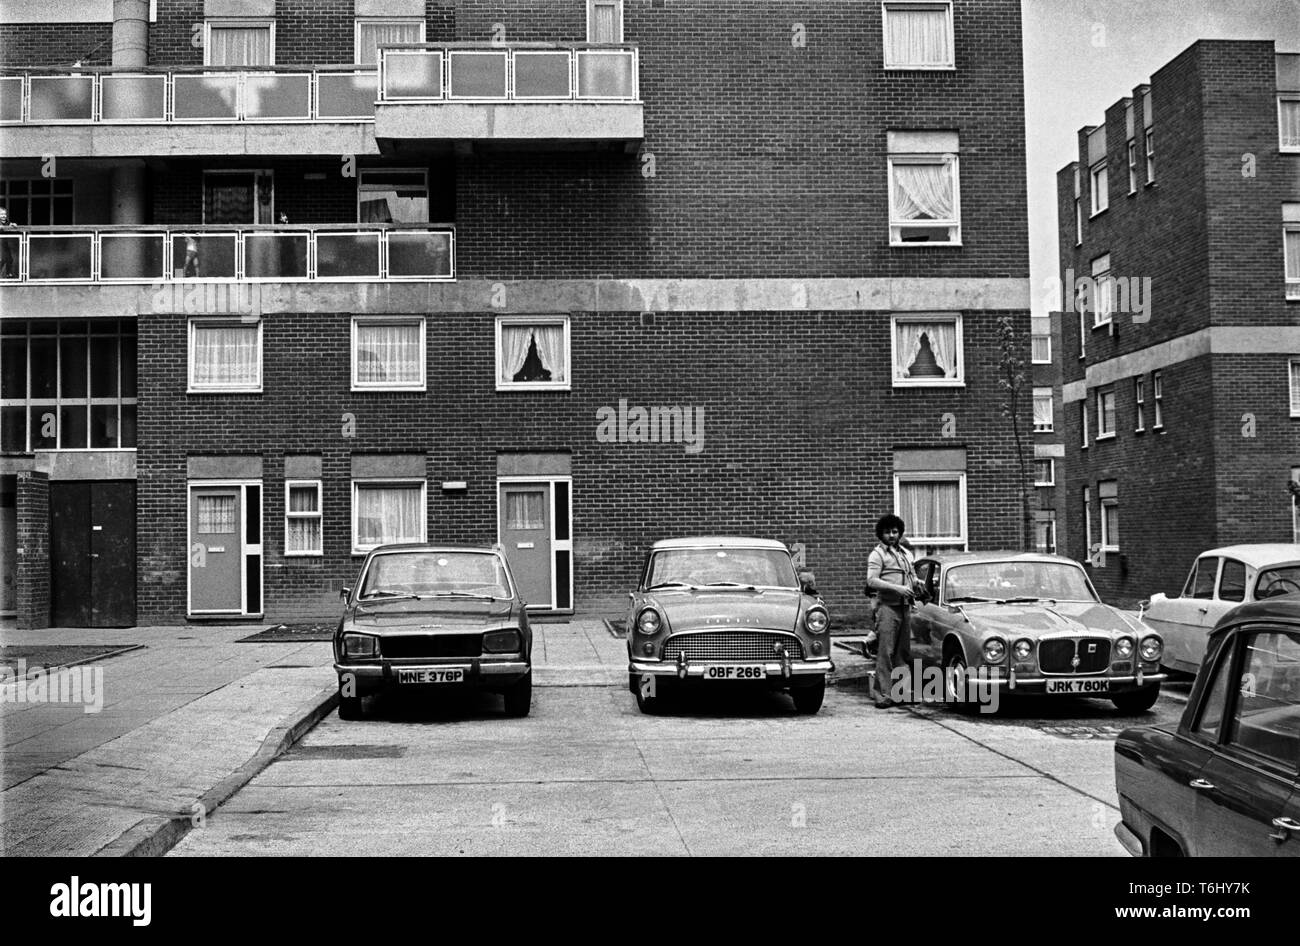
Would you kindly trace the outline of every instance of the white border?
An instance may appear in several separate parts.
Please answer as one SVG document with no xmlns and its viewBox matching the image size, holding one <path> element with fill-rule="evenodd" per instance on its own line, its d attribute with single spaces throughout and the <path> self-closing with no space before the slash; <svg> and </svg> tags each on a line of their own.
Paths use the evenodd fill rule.
<svg viewBox="0 0 1300 946">
<path fill-rule="evenodd" d="M 1044 433 L 1055 433 L 1054 416 L 1054 389 L 1050 387 L 1040 386 L 1038 387 L 1030 387 L 1032 392 L 1031 397 L 1032 401 L 1036 401 L 1042 396 L 1040 392 L 1047 391 L 1047 397 L 1052 406 L 1050 413 L 1051 417 L 1048 427 L 1040 427 L 1035 423 L 1033 429 L 1033 433 L 1037 434 Z"/>
<path fill-rule="evenodd" d="M 1097 414 L 1097 432 L 1094 437 L 1094 441 L 1098 441 L 1115 438 L 1117 431 L 1117 403 L 1116 392 L 1114 388 L 1098 389 L 1095 394 L 1095 402 Z M 1111 415 L 1112 424 L 1109 430 L 1105 428 L 1103 422 L 1105 414 L 1103 407 L 1103 398 L 1108 395 L 1112 398 Z"/>
<path fill-rule="evenodd" d="M 620 44 L 624 42 L 624 7 L 623 0 L 587 0 L 587 17 L 586 42 L 590 44 L 598 43 L 594 37 L 595 15 L 594 17 L 595 8 L 599 5 L 613 5 L 615 9 L 615 18 L 616 36 L 611 43 Z"/>
<path fill-rule="evenodd" d="M 1104 159 L 1089 167 L 1090 213 L 1090 218 L 1095 217 L 1109 209 L 1109 176 L 1107 159 Z M 1102 189 L 1097 187 L 1097 175 L 1099 171 L 1106 173 L 1106 187 Z M 1098 199 L 1099 193 L 1105 200 L 1105 206 L 1098 206 Z"/>
<path fill-rule="evenodd" d="M 494 342 L 495 347 L 494 370 L 495 390 L 500 391 L 568 391 L 572 389 L 571 328 L 571 320 L 569 316 L 499 316 L 495 319 Z M 564 376 L 567 380 L 563 382 L 518 382 L 502 380 L 502 329 L 504 325 L 521 325 L 536 326 L 557 324 L 563 325 L 564 351 Z"/>
<path fill-rule="evenodd" d="M 259 318 L 255 322 L 238 318 L 222 317 L 189 317 L 187 329 L 188 336 L 187 351 L 187 394 L 232 393 L 262 393 L 264 380 L 263 351 L 263 321 Z M 196 385 L 193 375 L 194 363 L 194 347 L 196 323 L 205 323 L 228 328 L 255 326 L 257 333 L 257 356 L 258 376 L 256 386 L 241 386 L 212 384 L 206 385 Z"/>
<path fill-rule="evenodd" d="M 965 387 L 963 326 L 961 313 L 896 313 L 891 315 L 890 324 L 890 361 L 892 384 L 893 388 L 926 388 L 939 387 L 950 388 Z M 956 370 L 956 377 L 939 379 L 931 378 L 918 379 L 902 378 L 897 375 L 897 326 L 899 322 L 946 322 L 955 321 Z"/>
<path fill-rule="evenodd" d="M 286 480 L 284 484 L 284 510 L 285 530 L 283 552 L 284 557 L 323 557 L 324 530 L 323 525 L 323 484 L 321 479 L 297 480 Z M 320 546 L 314 550 L 302 551 L 289 551 L 289 525 L 291 519 L 316 520 L 321 526 L 319 533 Z M 313 487 L 316 492 L 316 511 L 312 513 L 290 513 L 290 488 Z"/>
<path fill-rule="evenodd" d="M 1112 544 L 1108 541 L 1110 537 L 1108 533 L 1106 510 L 1115 507 L 1117 518 L 1119 505 L 1118 497 L 1106 497 L 1100 499 L 1100 507 L 1101 547 L 1103 552 L 1116 552 L 1120 550 L 1118 545 Z"/>
<path fill-rule="evenodd" d="M 962 247 L 960 184 L 960 159 L 957 153 L 930 154 L 887 154 L 887 168 L 889 243 L 890 247 Z M 915 164 L 950 164 L 952 169 L 954 216 L 949 220 L 896 220 L 894 213 L 894 163 Z M 902 232 L 911 229 L 935 228 L 948 227 L 952 232 L 952 239 L 945 241 L 905 241 L 901 239 Z M 900 239 L 894 239 L 896 230 Z"/>
<path fill-rule="evenodd" d="M 374 226 L 360 221 L 360 207 L 363 193 L 378 193 L 378 190 L 368 191 L 363 190 L 364 177 L 369 174 L 389 172 L 411 174 L 419 174 L 423 175 L 426 205 L 426 219 L 428 215 L 428 206 L 431 199 L 429 189 L 428 168 L 412 167 L 366 167 L 357 169 L 357 175 L 355 188 L 356 194 L 356 219 L 358 226 Z M 421 222 L 428 226 L 430 221 L 426 220 Z"/>
<path fill-rule="evenodd" d="M 422 316 L 378 315 L 352 316 L 350 336 L 351 392 L 381 391 L 410 392 L 426 392 L 428 385 L 428 369 L 426 319 Z M 419 327 L 420 367 L 420 381 L 418 385 L 407 382 L 372 382 L 362 383 L 358 381 L 357 364 L 357 323 L 364 322 L 397 325 L 410 325 L 418 322 Z"/>
<path fill-rule="evenodd" d="M 399 543 L 417 542 L 421 544 L 427 543 L 428 523 L 427 478 L 409 477 L 363 477 L 350 479 L 351 510 L 350 514 L 351 524 L 351 555 L 356 556 L 364 555 L 383 544 L 399 544 L 397 543 L 384 543 L 363 546 L 358 543 L 357 527 L 358 487 L 378 487 L 420 485 L 421 514 L 420 518 L 421 528 L 419 539 L 400 539 Z"/>
<path fill-rule="evenodd" d="M 1039 481 L 1037 478 L 1037 469 L 1035 469 L 1035 476 L 1034 487 L 1052 487 L 1056 485 L 1055 478 L 1055 463 L 1054 458 L 1048 457 L 1034 457 L 1035 466 L 1040 463 L 1044 462 L 1048 463 L 1049 473 L 1049 479 L 1045 481 Z"/>
<path fill-rule="evenodd" d="M 363 68 L 378 67 L 380 56 L 377 48 L 375 62 L 371 64 L 361 62 L 360 32 L 362 25 L 406 25 L 419 24 L 419 37 L 415 42 L 422 43 L 426 42 L 426 20 L 422 17 L 399 17 L 361 16 L 354 18 L 354 60 L 353 64 Z"/>
</svg>

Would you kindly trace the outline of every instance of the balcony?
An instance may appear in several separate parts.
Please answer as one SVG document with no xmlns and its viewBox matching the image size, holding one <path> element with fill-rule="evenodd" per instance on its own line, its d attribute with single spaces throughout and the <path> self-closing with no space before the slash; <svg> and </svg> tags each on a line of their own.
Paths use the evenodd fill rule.
<svg viewBox="0 0 1300 946">
<path fill-rule="evenodd" d="M 638 53 L 635 46 L 522 44 L 508 46 L 477 44 L 403 44 L 380 47 L 379 97 L 375 112 L 375 137 L 387 151 L 405 143 L 434 142 L 535 147 L 590 147 L 605 144 L 633 150 L 644 138 L 643 107 L 639 98 Z"/>
<path fill-rule="evenodd" d="M 0 132 L 9 158 L 53 154 L 63 157 L 379 154 L 373 131 L 378 83 L 377 70 L 341 66 L 312 68 L 266 67 L 255 71 L 210 67 L 165 70 L 4 71 L 0 76 Z"/>
</svg>

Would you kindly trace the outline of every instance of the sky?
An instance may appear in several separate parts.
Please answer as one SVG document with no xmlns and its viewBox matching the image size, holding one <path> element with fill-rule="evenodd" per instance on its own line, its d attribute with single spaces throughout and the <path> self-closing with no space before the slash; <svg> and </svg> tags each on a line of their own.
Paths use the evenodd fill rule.
<svg viewBox="0 0 1300 946">
<path fill-rule="evenodd" d="M 1049 287 L 1055 286 L 1059 270 L 1056 210 L 1056 171 L 1077 157 L 1077 132 L 1082 126 L 1100 124 L 1106 108 L 1121 98 L 1198 39 L 1273 39 L 1277 52 L 1300 52 L 1300 0 L 1022 0 L 1026 97 L 1030 261 L 1033 315 L 1044 315 L 1055 306 Z"/>
</svg>

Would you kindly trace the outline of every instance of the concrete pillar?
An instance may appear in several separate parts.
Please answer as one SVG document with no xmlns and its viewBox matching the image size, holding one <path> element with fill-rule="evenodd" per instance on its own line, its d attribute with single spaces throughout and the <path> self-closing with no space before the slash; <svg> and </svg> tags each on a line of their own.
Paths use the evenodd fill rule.
<svg viewBox="0 0 1300 946">
<path fill-rule="evenodd" d="M 113 0 L 112 64 L 116 68 L 136 68 L 148 65 L 149 0 Z M 145 169 L 142 160 L 115 163 L 112 173 L 111 223 L 118 225 L 139 225 L 147 222 Z M 142 264 L 140 260 L 122 260 L 122 266 L 134 268 Z"/>
<path fill-rule="evenodd" d="M 16 496 L 17 541 L 16 624 L 18 629 L 36 629 L 50 627 L 51 553 L 48 474 L 43 471 L 22 471 L 17 473 Z"/>
</svg>

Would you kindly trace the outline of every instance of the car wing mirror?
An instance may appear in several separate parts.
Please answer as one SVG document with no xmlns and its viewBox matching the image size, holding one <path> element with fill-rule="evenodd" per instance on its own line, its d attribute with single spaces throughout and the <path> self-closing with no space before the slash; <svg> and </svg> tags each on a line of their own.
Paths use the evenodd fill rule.
<svg viewBox="0 0 1300 946">
<path fill-rule="evenodd" d="M 815 575 L 811 570 L 806 568 L 800 570 L 798 574 L 801 590 L 806 594 L 817 596 L 816 582 Z"/>
<path fill-rule="evenodd" d="M 340 591 L 339 595 L 340 599 L 346 601 L 349 597 L 351 593 L 351 588 L 343 587 Z"/>
</svg>

